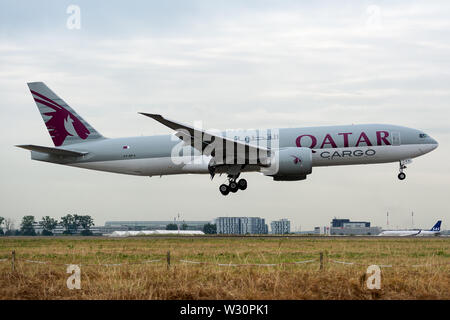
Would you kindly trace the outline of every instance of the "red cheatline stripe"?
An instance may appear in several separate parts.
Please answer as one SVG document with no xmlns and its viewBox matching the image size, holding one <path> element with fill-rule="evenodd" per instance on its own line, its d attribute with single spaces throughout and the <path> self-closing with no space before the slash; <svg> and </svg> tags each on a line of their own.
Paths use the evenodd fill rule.
<svg viewBox="0 0 450 320">
<path fill-rule="evenodd" d="M 52 100 L 48 98 L 43 95 L 36 92 L 32 90 L 29 90 L 33 93 L 32 94 L 36 95 L 41 98 L 61 108 L 63 108 L 63 107 Z M 36 102 L 36 97 L 35 100 Z"/>
</svg>

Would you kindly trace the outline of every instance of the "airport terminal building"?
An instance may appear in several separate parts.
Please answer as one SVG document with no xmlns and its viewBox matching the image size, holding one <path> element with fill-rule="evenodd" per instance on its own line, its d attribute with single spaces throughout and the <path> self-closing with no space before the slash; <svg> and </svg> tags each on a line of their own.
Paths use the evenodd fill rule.
<svg viewBox="0 0 450 320">
<path fill-rule="evenodd" d="M 382 232 L 380 227 L 371 227 L 371 222 L 361 221 L 351 221 L 348 219 L 338 219 L 334 218 L 331 222 L 330 234 L 333 235 L 377 235 Z"/>
<path fill-rule="evenodd" d="M 271 233 L 274 234 L 289 234 L 290 232 L 290 221 L 287 219 L 279 219 L 281 220 L 272 221 L 271 224 Z"/>
<path fill-rule="evenodd" d="M 106 221 L 104 226 L 92 226 L 89 230 L 94 234 L 110 234 L 116 231 L 132 231 L 155 230 L 165 230 L 168 224 L 179 224 L 180 227 L 185 224 L 187 226 L 185 230 L 190 231 L 202 231 L 205 224 L 212 222 L 210 221 L 175 221 L 170 221 Z M 57 227 L 51 232 L 55 235 L 61 235 L 64 233 L 65 229 L 61 223 L 58 223 Z M 34 229 L 37 234 L 42 234 L 43 228 L 40 222 L 36 222 L 32 225 Z M 79 227 L 73 234 L 80 234 L 83 229 Z"/>
<path fill-rule="evenodd" d="M 257 217 L 218 217 L 215 221 L 217 228 L 217 233 L 220 234 L 268 234 L 268 227 L 265 223 L 265 219 Z"/>
<path fill-rule="evenodd" d="M 185 224 L 187 226 L 186 230 L 203 230 L 204 225 L 210 223 L 210 221 L 176 221 L 173 220 L 169 221 L 105 221 L 105 227 L 109 230 L 115 230 L 119 231 L 126 230 L 165 230 L 167 225 L 172 224 L 179 224 L 181 228 L 181 226 Z"/>
<path fill-rule="evenodd" d="M 88 229 L 95 235 L 98 235 L 111 233 L 115 231 L 124 231 L 129 230 L 129 229 L 125 227 L 115 226 L 111 227 L 101 226 L 93 226 Z M 51 232 L 55 235 L 63 235 L 66 230 L 62 224 L 58 223 L 56 227 Z M 33 224 L 33 228 L 36 233 L 37 234 L 41 234 L 44 230 L 43 226 L 38 222 L 34 222 Z M 79 235 L 83 230 L 83 228 L 79 227 L 76 231 L 72 231 L 74 235 Z"/>
</svg>

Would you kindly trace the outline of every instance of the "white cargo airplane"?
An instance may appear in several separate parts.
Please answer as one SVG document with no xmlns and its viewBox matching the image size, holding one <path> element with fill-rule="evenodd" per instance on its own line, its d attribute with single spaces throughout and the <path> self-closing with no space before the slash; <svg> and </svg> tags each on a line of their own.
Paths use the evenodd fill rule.
<svg viewBox="0 0 450 320">
<path fill-rule="evenodd" d="M 17 145 L 31 151 L 31 159 L 82 168 L 125 174 L 145 176 L 157 176 L 179 174 L 210 174 L 211 179 L 217 174 L 227 174 L 228 184 L 220 185 L 219 190 L 224 195 L 247 189 L 246 179 L 237 180 L 242 172 L 258 172 L 271 177 L 276 181 L 287 181 L 304 180 L 312 172 L 312 167 L 325 166 L 369 164 L 396 162 L 400 164 L 398 178 L 403 181 L 406 176 L 404 170 L 411 159 L 425 154 L 437 148 L 438 142 L 422 131 L 397 125 L 377 124 L 351 125 L 217 132 L 208 131 L 168 119 L 158 114 L 140 113 L 159 122 L 175 131 L 175 135 L 163 135 L 142 137 L 114 138 L 105 138 L 90 125 L 42 82 L 27 83 L 29 88 L 54 143 L 54 147 L 31 145 Z"/>
<path fill-rule="evenodd" d="M 429 230 L 425 230 L 421 229 L 417 230 L 387 230 L 382 232 L 377 236 L 436 236 L 440 234 L 441 220 L 440 220 Z"/>
</svg>

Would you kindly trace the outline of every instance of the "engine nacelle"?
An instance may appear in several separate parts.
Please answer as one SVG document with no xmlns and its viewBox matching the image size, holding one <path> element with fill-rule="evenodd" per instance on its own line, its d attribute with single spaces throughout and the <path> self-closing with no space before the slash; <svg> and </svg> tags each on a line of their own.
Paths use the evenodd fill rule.
<svg viewBox="0 0 450 320">
<path fill-rule="evenodd" d="M 270 161 L 270 167 L 262 168 L 261 171 L 264 175 L 271 176 L 277 181 L 287 181 L 304 180 L 308 174 L 311 174 L 312 170 L 312 153 L 311 149 L 303 147 L 292 147 L 283 149 L 275 151 Z"/>
</svg>

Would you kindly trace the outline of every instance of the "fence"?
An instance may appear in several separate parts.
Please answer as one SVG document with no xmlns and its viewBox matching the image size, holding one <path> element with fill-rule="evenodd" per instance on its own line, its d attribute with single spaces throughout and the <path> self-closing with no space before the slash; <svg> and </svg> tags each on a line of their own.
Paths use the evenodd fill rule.
<svg viewBox="0 0 450 320">
<path fill-rule="evenodd" d="M 240 263 L 219 263 L 199 261 L 195 261 L 183 259 L 175 260 L 176 261 L 183 264 L 200 265 L 213 265 L 221 267 L 270 267 L 290 265 L 301 265 L 319 262 L 319 270 L 324 270 L 325 262 L 343 265 L 350 265 L 363 266 L 376 265 L 382 268 L 409 267 L 420 267 L 441 266 L 450 265 L 450 262 L 444 263 L 438 263 L 405 265 L 405 264 L 390 265 L 361 263 L 355 262 L 341 261 L 330 259 L 325 260 L 323 253 L 320 253 L 318 259 L 313 259 L 291 262 L 269 263 L 248 263 L 244 264 Z M 55 263 L 51 262 L 26 259 L 17 259 L 15 251 L 12 251 L 10 258 L 4 258 L 0 259 L 0 262 L 4 262 L 11 261 L 11 265 L 12 271 L 15 271 L 16 263 L 21 262 L 35 264 L 63 266 L 67 266 L 75 264 L 79 266 L 97 266 L 108 267 L 129 265 L 150 264 L 166 261 L 167 267 L 169 269 L 171 265 L 171 254 L 168 250 L 166 259 L 157 259 L 134 262 L 114 263 L 83 264 L 73 263 L 69 264 L 65 263 Z"/>
</svg>

